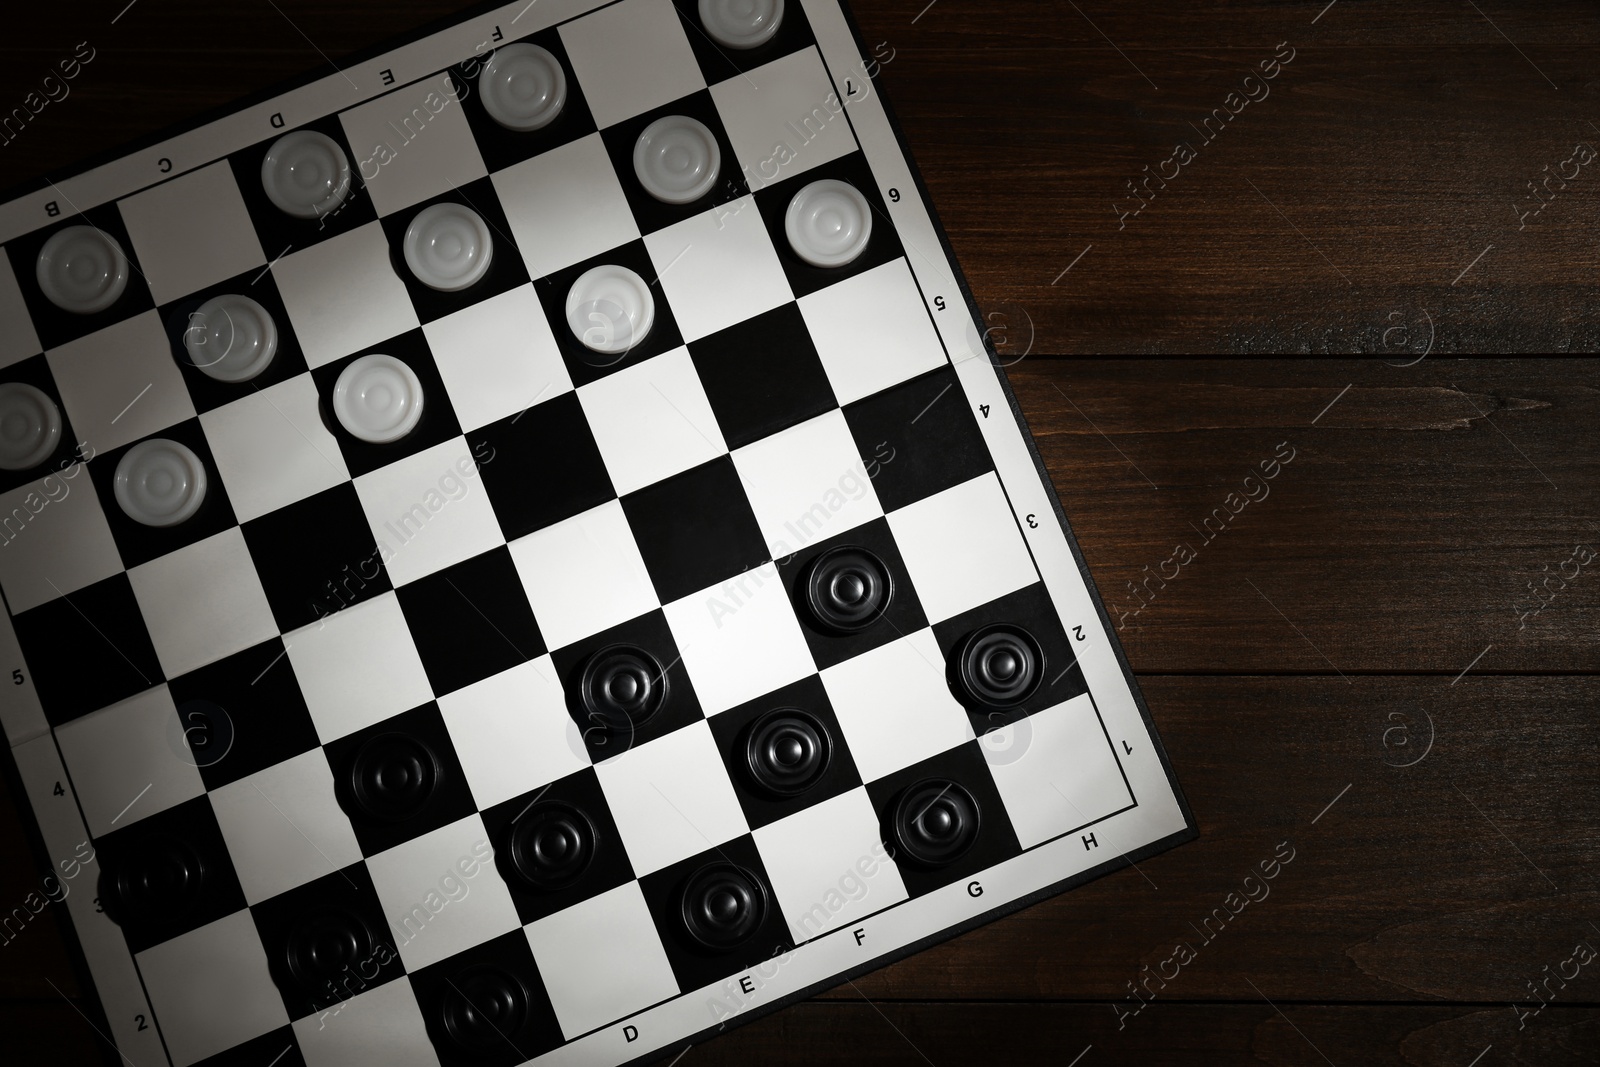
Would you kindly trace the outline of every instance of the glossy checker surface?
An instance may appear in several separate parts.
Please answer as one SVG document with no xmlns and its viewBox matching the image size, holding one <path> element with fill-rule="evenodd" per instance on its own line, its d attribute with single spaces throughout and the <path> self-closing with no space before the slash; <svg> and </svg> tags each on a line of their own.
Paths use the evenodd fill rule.
<svg viewBox="0 0 1600 1067">
<path fill-rule="evenodd" d="M 485 13 L 75 179 L 36 197 L 1 204 L 0 359 L 0 666 L 19 672 L 0 717 L 53 862 L 92 844 L 98 885 L 65 900 L 114 1043 L 137 1064 L 616 1064 L 667 1053 L 995 915 L 1181 840 L 1190 824 L 881 99 L 874 64 L 834 0 L 566 0 Z"/>
</svg>

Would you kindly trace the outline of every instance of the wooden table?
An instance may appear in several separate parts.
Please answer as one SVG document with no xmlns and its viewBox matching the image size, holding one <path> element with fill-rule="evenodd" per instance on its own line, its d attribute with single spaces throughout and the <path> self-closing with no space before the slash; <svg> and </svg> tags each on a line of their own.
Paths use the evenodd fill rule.
<svg viewBox="0 0 1600 1067">
<path fill-rule="evenodd" d="M 1585 4 L 1295 3 L 1244 2 L 1208 13 L 1082 3 L 1007 6 L 917 0 L 860 6 L 863 34 L 895 49 L 882 77 L 1001 349 L 1017 359 L 1011 377 L 1201 826 L 1201 840 L 1001 921 L 690 1051 L 683 1064 L 1080 1064 L 1592 1064 L 1600 1054 L 1600 957 L 1580 966 L 1574 947 L 1600 952 L 1599 559 L 1600 483 L 1596 362 L 1444 362 L 1447 350 L 1589 348 L 1600 335 L 1595 299 L 1597 174 L 1586 169 L 1519 230 L 1525 185 L 1600 139 L 1593 72 L 1600 22 Z M 17 98 L 80 39 L 99 50 L 68 96 L 0 154 L 18 181 L 283 79 L 335 57 L 442 14 L 453 5 L 277 2 L 211 14 L 192 0 L 141 0 L 112 25 L 122 1 L 12 13 L 0 69 L 0 103 Z M 101 1043 L 70 1001 L 80 993 L 50 911 L 0 952 L 0 1025 L 17 1062 L 88 1063 Z M 1124 182 L 1152 171 L 1285 40 L 1295 58 L 1137 214 Z M 1087 361 L 1069 353 L 1135 351 L 1378 353 L 1387 361 Z M 1205 521 L 1258 461 L 1286 447 L 1294 454 L 1269 491 L 1207 539 Z M 1247 875 L 1282 850 L 1294 850 L 1262 900 L 1240 905 Z M 21 901 L 33 872 L 12 861 L 0 869 L 0 902 Z M 22 855 L 21 826 L 8 798 L 0 813 L 0 848 Z M 1146 582 L 1182 543 L 1194 553 L 1175 578 Z"/>
</svg>

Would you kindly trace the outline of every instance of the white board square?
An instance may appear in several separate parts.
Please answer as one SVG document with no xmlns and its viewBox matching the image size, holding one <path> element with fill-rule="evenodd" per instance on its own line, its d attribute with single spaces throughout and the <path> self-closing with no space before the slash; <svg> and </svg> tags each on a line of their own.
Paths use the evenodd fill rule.
<svg viewBox="0 0 1600 1067">
<path fill-rule="evenodd" d="M 0 495 L 0 583 L 11 611 L 17 614 L 123 571 L 122 561 L 86 465 L 76 464 Z"/>
<path fill-rule="evenodd" d="M 573 388 L 566 367 L 531 283 L 487 299 L 422 326 L 461 428 L 468 432 L 566 392 Z"/>
<path fill-rule="evenodd" d="M 748 196 L 647 235 L 644 240 L 685 341 L 692 341 L 791 301 L 794 297 L 760 214 Z"/>
<path fill-rule="evenodd" d="M 727 451 L 721 431 L 687 349 L 680 347 L 580 387 L 577 394 L 617 493 L 622 496 L 714 458 Z"/>
<path fill-rule="evenodd" d="M 156 303 L 161 305 L 207 286 L 240 275 L 267 262 L 229 163 L 225 160 L 191 172 L 120 201 L 118 206 L 133 245 L 133 250 Z"/>
<path fill-rule="evenodd" d="M 320 398 L 312 375 L 302 374 L 200 415 L 200 421 L 238 520 L 244 523 L 349 480 L 350 475 L 337 442 L 323 421 L 319 410 Z"/>
<path fill-rule="evenodd" d="M 376 221 L 303 250 L 280 257 L 271 268 L 309 367 L 314 369 L 418 326 L 418 318 L 405 286 L 391 265 L 389 241 Z"/>
<path fill-rule="evenodd" d="M 432 700 L 433 694 L 394 592 L 387 592 L 285 635 L 286 650 L 320 739 L 324 744 Z"/>
<path fill-rule="evenodd" d="M 704 713 L 710 715 L 732 708 L 816 672 L 816 667 L 775 563 L 766 563 L 725 582 L 664 606 L 664 612 Z"/>
<path fill-rule="evenodd" d="M 995 599 L 1039 579 L 1016 519 L 995 473 L 990 472 L 890 513 L 888 521 L 929 622 L 938 622 Z"/>
<path fill-rule="evenodd" d="M 504 538 L 465 437 L 456 437 L 355 479 L 354 486 L 376 542 L 390 549 L 383 563 L 392 581 L 399 586 L 504 544 Z"/>
<path fill-rule="evenodd" d="M 638 227 L 599 133 L 595 133 L 497 172 L 492 180 L 530 277 L 538 278 L 638 238 Z"/>
<path fill-rule="evenodd" d="M 825 539 L 882 516 L 882 509 L 842 411 L 836 409 L 736 450 L 731 456 L 773 558 L 785 557 L 814 541 Z"/>
<path fill-rule="evenodd" d="M 19 361 L 40 353 L 42 349 L 28 311 L 21 294 L 21 290 L 9 256 L 0 252 L 0 368 L 9 366 Z"/>
<path fill-rule="evenodd" d="M 76 435 L 96 452 L 105 452 L 147 436 L 194 416 L 195 410 L 156 310 L 150 310 L 49 351 L 46 356 Z"/>
<path fill-rule="evenodd" d="M 276 623 L 240 528 L 234 527 L 129 570 L 128 577 L 162 669 L 170 679 L 279 635 Z"/>
<path fill-rule="evenodd" d="M 853 151 L 857 146 L 838 96 L 816 49 L 811 46 L 713 86 L 710 90 L 740 165 L 752 192 L 783 178 L 803 172 Z"/>
<path fill-rule="evenodd" d="M 541 656 L 437 699 L 458 759 L 480 810 L 543 786 L 590 764 L 579 730 L 568 713 L 557 672 L 549 656 Z"/>
<path fill-rule="evenodd" d="M 680 991 L 638 882 L 630 882 L 526 926 L 525 932 L 563 1033 L 568 1040 L 676 995 Z"/>
<path fill-rule="evenodd" d="M 821 677 L 863 782 L 868 783 L 970 740 L 974 734 L 966 713 L 948 689 L 942 656 L 931 629 L 923 629 L 820 672 Z"/>
<path fill-rule="evenodd" d="M 984 754 L 1022 848 L 1029 848 L 1095 821 L 1130 805 L 1134 801 L 1089 696 L 1084 694 L 985 734 Z"/>
<path fill-rule="evenodd" d="M 704 88 L 705 81 L 671 0 L 625 0 L 561 27 L 560 35 L 598 127 L 603 128 Z"/>
<path fill-rule="evenodd" d="M 642 876 L 742 835 L 749 830 L 707 723 L 699 721 L 597 764 L 596 772 L 636 875 Z"/>
<path fill-rule="evenodd" d="M 293 1023 L 295 1039 L 307 1067 L 440 1067 L 411 983 L 402 979 L 389 981 L 336 1004 L 322 1013 L 306 1016 Z"/>
<path fill-rule="evenodd" d="M 856 788 L 753 831 L 753 836 L 792 937 L 798 943 L 840 927 L 906 899 L 907 892 L 897 867 L 884 850 L 879 819 L 864 788 Z"/>
<path fill-rule="evenodd" d="M 184 1067 L 289 1023 L 283 1002 L 270 976 L 266 955 L 250 913 L 242 910 L 136 954 L 137 963 L 174 1064 Z"/>
<path fill-rule="evenodd" d="M 487 173 L 450 75 L 438 73 L 342 113 L 340 117 L 362 179 L 380 217 L 483 178 Z"/>
<path fill-rule="evenodd" d="M 202 794 L 205 790 L 198 770 L 182 742 L 182 729 L 171 694 L 164 684 L 57 727 L 55 733 L 90 833 L 97 837 Z"/>
<path fill-rule="evenodd" d="M 333 776 L 324 752 L 318 747 L 210 792 L 208 796 L 247 902 L 255 904 L 361 860 L 362 852 L 347 817 L 336 800 Z"/>
<path fill-rule="evenodd" d="M 945 355 L 906 261 L 901 257 L 799 299 L 799 306 L 839 404 L 848 404 L 946 363 Z"/>
<path fill-rule="evenodd" d="M 520 927 L 518 916 L 507 887 L 494 868 L 488 834 L 479 815 L 475 814 L 406 842 L 366 860 L 382 908 L 396 939 L 399 954 L 408 971 L 414 971 Z M 415 918 L 420 908 L 427 921 Z"/>
<path fill-rule="evenodd" d="M 620 502 L 614 500 L 509 543 L 509 550 L 548 648 L 557 649 L 657 608 L 656 594 Z"/>
</svg>

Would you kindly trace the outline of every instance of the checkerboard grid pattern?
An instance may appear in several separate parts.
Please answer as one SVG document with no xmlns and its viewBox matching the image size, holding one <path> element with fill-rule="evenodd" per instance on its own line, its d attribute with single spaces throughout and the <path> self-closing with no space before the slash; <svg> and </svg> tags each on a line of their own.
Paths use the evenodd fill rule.
<svg viewBox="0 0 1600 1067">
<path fill-rule="evenodd" d="M 839 826 L 849 827 L 859 832 L 865 824 L 871 808 L 864 808 L 864 794 L 858 789 L 828 801 L 829 807 L 828 818 L 823 819 L 814 814 L 807 817 L 808 808 L 761 829 L 756 837 L 757 847 L 765 850 L 763 854 L 768 856 L 767 862 L 770 870 L 782 869 L 790 854 L 796 851 L 793 841 L 785 842 L 786 836 L 808 844 L 816 840 L 818 836 L 827 836 L 808 832 L 799 825 L 808 817 L 818 822 L 818 828 L 826 826 L 829 833 L 837 839 Z M 840 430 L 843 421 L 838 418 L 839 410 L 836 406 L 831 409 L 831 414 L 827 412 L 814 416 L 803 424 L 798 424 L 771 436 L 779 437 L 786 433 L 797 438 L 803 438 L 806 433 L 815 434 L 814 440 L 822 440 L 837 446 L 841 443 Z M 676 350 L 653 358 L 663 365 L 653 369 L 666 372 L 665 379 L 672 385 L 685 387 L 692 393 L 694 384 L 693 365 L 682 350 Z M 728 453 L 726 441 L 719 442 L 713 437 L 720 429 L 715 420 L 715 413 L 711 411 L 709 405 L 702 404 L 695 412 L 700 421 L 694 428 L 698 431 L 708 431 L 706 443 L 710 452 L 718 456 Z M 698 594 L 682 598 L 677 602 L 680 610 L 669 612 L 669 621 L 675 617 L 678 621 L 675 629 L 689 631 L 695 627 L 687 618 L 693 611 L 682 602 L 696 599 L 703 596 L 708 602 L 717 595 L 719 584 Z M 865 521 L 884 514 L 884 510 L 872 497 L 870 478 L 867 483 L 867 492 L 860 498 L 871 501 L 867 505 L 850 510 L 840 509 L 849 521 Z M 764 527 L 769 555 L 776 555 L 787 546 L 771 532 L 779 528 L 777 512 L 772 510 L 779 505 L 773 504 L 765 510 L 773 511 Z M 303 412 L 306 401 L 316 394 L 313 389 L 309 395 L 304 388 L 310 381 L 309 373 L 290 380 L 283 392 L 294 396 L 301 406 L 298 410 Z M 628 477 L 613 476 L 613 480 L 630 489 L 642 489 L 651 484 L 650 479 L 661 472 L 647 470 L 642 472 L 630 471 Z M 184 286 L 195 288 L 213 279 L 209 278 L 189 277 L 180 281 L 162 282 L 168 287 L 162 291 L 177 296 Z M 219 413 L 214 419 L 204 422 L 208 437 L 213 433 L 213 427 L 225 425 L 230 417 L 238 414 L 231 412 L 225 415 Z M 764 685 L 770 688 L 776 688 L 776 679 L 768 677 L 748 679 L 743 682 L 747 689 L 752 686 L 758 689 Z M 331 481 L 332 485 L 342 485 L 348 483 L 349 475 L 347 470 L 342 478 L 335 476 L 339 473 L 337 465 L 329 463 L 334 473 L 322 475 L 324 480 Z M 663 389 L 660 381 L 640 375 L 648 379 L 648 384 L 670 403 L 675 399 L 671 389 Z M 770 442 L 770 438 L 747 443 L 743 448 L 745 456 L 754 456 L 762 450 L 762 444 Z M 230 268 L 240 266 L 245 261 L 236 256 L 231 259 L 219 252 L 218 258 Z M 792 617 L 785 621 L 772 623 L 780 628 L 791 629 L 801 624 Z M 335 809 L 331 811 L 325 811 L 321 814 L 337 823 L 343 814 Z M 803 905 L 799 904 L 800 897 L 782 901 L 786 908 L 793 906 L 803 911 Z M 729 694 L 724 700 L 731 701 L 741 696 L 749 696 L 754 694 L 741 690 Z M 802 667 L 805 662 L 803 652 L 796 653 L 792 667 Z M 654 256 L 669 248 L 665 243 L 650 248 Z M 745 483 L 747 491 L 753 484 L 760 485 L 760 476 L 752 476 L 751 480 Z M 448 694 L 435 694 L 428 692 L 428 697 L 438 697 L 441 704 L 445 704 Z M 896 512 L 890 511 L 887 516 L 892 527 L 897 523 Z M 586 757 L 581 756 L 581 747 L 574 754 L 574 760 L 581 761 L 586 766 Z M 222 474 L 222 481 L 226 484 L 234 480 L 225 469 Z M 397 210 L 404 210 L 406 205 L 391 200 L 390 206 Z M 238 477 L 241 492 L 249 481 L 249 477 Z M 782 599 L 783 611 L 793 611 L 786 597 Z M 616 458 L 618 468 L 628 466 L 628 459 Z M 708 683 L 715 673 L 709 669 L 702 667 Z M 400 325 L 414 321 L 401 316 L 393 324 Z M 290 323 L 297 323 L 298 319 L 295 311 L 291 306 L 290 315 Z M 268 502 L 257 506 L 266 508 L 260 514 L 266 514 L 273 510 Z M 914 643 L 916 635 L 909 635 L 903 640 L 908 646 Z M 250 783 L 264 798 L 268 795 L 260 789 L 260 783 Z M 368 856 L 354 861 L 366 864 L 376 857 Z M 282 665 L 279 669 L 293 671 L 292 661 Z M 322 491 L 333 486 L 321 484 L 315 491 Z M 601 388 L 586 387 L 596 394 L 603 392 Z M 529 413 L 532 418 L 539 414 L 537 406 Z M 632 180 L 630 175 L 620 175 L 618 180 Z M 603 412 L 604 399 L 595 402 Z M 775 612 L 775 618 L 782 619 L 784 612 Z M 255 514 L 256 508 L 252 507 L 250 511 L 251 517 L 259 517 Z M 752 459 L 751 463 L 759 467 L 760 459 Z M 625 390 L 618 390 L 621 396 L 631 395 Z M 470 821 L 477 816 L 465 816 L 464 821 Z M 784 293 L 785 298 L 792 301 L 792 294 Z M 841 440 L 848 445 L 848 433 Z M 552 329 L 560 329 L 560 324 L 552 324 Z M 274 887 L 284 891 L 294 887 Z M 712 96 L 722 102 L 715 90 Z M 636 3 L 643 4 L 647 0 L 632 0 Z M 764 311 L 769 309 L 756 307 L 754 311 Z M 724 323 L 723 326 L 734 326 L 738 323 Z M 218 410 L 225 412 L 232 404 Z M 770 564 L 761 565 L 770 571 Z M 775 598 L 769 596 L 767 599 L 775 603 Z M 424 690 L 418 689 L 417 695 L 422 695 Z M 580 389 L 580 395 L 587 399 L 586 395 Z M 335 739 L 326 736 L 324 742 Z M 725 218 L 718 218 L 718 222 L 725 222 Z M 864 462 L 871 462 L 868 458 L 862 457 Z M 293 425 L 294 419 L 285 419 Z M 447 391 L 451 388 L 447 381 L 446 386 Z M 835 448 L 835 455 L 842 454 Z M 313 763 L 308 766 L 314 767 L 318 764 Z M 274 264 L 273 271 L 279 269 Z M 699 397 L 704 397 L 703 389 Z M 782 681 L 793 680 L 786 677 Z M 197 931 L 185 936 L 193 936 Z M 668 266 L 672 265 L 674 261 L 669 261 Z M 766 444 L 769 451 L 772 445 Z M 473 772 L 468 771 L 469 779 Z M 316 442 L 307 441 L 314 446 Z M 214 807 L 217 802 L 213 796 Z M 181 270 L 177 275 L 182 278 Z M 217 429 L 218 434 L 225 432 Z M 686 421 L 695 422 L 686 417 Z M 781 466 L 781 457 L 777 462 Z M 736 578 L 734 574 L 727 578 Z M 293 637 L 292 633 L 285 641 Z M 876 833 L 875 826 L 871 832 Z M 697 455 L 691 458 L 702 458 Z M 844 838 L 850 839 L 847 833 Z M 615 457 L 607 457 L 608 461 Z M 728 213 L 724 210 L 723 217 Z M 645 367 L 648 363 L 639 365 Z M 602 455 L 607 450 L 602 449 Z M 273 1013 L 267 1012 L 268 1017 Z M 223 269 L 220 265 L 217 270 Z M 939 362 L 943 363 L 942 356 Z M 691 668 L 691 677 L 694 672 Z M 214 178 L 215 174 L 208 176 Z M 565 387 L 570 388 L 570 383 Z M 705 220 L 701 220 L 702 226 Z"/>
</svg>

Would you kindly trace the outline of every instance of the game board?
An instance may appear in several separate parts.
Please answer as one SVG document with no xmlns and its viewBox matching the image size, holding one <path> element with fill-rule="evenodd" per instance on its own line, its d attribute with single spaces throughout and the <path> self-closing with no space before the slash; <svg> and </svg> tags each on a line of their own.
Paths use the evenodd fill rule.
<svg viewBox="0 0 1600 1067">
<path fill-rule="evenodd" d="M 658 1056 L 1192 836 L 1192 823 L 875 80 L 893 46 L 861 42 L 836 0 L 524 0 L 479 12 L 0 204 L 0 661 L 9 752 L 52 870 L 41 889 L 69 913 L 109 1040 L 137 1065 L 612 1064 Z"/>
</svg>

